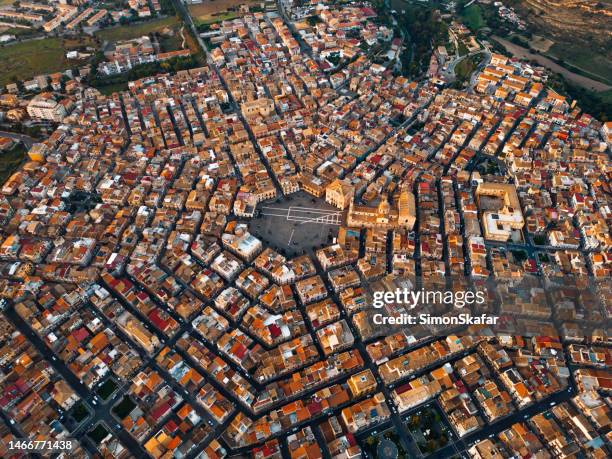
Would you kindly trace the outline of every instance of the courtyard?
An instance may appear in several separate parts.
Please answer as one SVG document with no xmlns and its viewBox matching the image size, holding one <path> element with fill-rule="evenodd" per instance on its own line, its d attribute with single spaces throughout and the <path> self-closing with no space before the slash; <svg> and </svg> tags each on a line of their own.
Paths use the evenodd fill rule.
<svg viewBox="0 0 612 459">
<path fill-rule="evenodd" d="M 280 253 L 290 257 L 295 256 L 312 249 L 316 249 L 324 245 L 331 243 L 338 233 L 338 227 L 343 223 L 343 212 L 325 202 L 322 198 L 315 198 L 304 192 L 299 192 L 291 195 L 260 203 L 257 208 L 257 214 L 249 223 L 250 232 L 274 248 Z"/>
</svg>

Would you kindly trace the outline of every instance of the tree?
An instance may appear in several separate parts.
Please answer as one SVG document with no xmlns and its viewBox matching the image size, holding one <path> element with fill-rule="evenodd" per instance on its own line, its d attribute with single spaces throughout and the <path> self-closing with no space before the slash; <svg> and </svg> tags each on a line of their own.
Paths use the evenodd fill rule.
<svg viewBox="0 0 612 459">
<path fill-rule="evenodd" d="M 307 23 L 312 27 L 313 27 L 319 23 L 323 22 L 322 21 L 317 15 L 312 15 L 314 16 L 309 16 L 307 19 Z"/>
</svg>

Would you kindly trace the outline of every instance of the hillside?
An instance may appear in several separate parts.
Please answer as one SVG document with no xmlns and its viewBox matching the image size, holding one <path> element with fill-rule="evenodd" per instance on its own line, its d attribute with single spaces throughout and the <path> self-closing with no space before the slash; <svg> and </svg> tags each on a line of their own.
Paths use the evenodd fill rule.
<svg viewBox="0 0 612 459">
<path fill-rule="evenodd" d="M 547 54 L 564 61 L 580 69 L 591 71 L 601 76 L 612 75 L 612 1 L 608 0 L 597 1 L 589 0 L 515 0 L 510 2 L 521 16 L 529 23 L 530 29 L 534 34 L 543 35 L 554 42 L 548 50 Z"/>
</svg>

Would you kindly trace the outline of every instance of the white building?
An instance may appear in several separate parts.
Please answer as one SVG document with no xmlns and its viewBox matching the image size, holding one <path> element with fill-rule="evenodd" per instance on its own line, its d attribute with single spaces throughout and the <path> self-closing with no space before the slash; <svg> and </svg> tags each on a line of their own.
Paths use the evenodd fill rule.
<svg viewBox="0 0 612 459">
<path fill-rule="evenodd" d="M 65 106 L 52 99 L 38 96 L 31 100 L 27 107 L 27 111 L 30 117 L 33 118 L 47 120 L 55 122 L 61 122 L 67 114 Z"/>
</svg>

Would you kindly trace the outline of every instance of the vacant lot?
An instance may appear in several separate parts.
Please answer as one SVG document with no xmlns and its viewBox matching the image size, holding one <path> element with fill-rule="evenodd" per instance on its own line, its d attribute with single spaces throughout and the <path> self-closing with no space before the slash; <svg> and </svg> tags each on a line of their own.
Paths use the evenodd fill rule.
<svg viewBox="0 0 612 459">
<path fill-rule="evenodd" d="M 259 2 L 251 0 L 204 0 L 202 4 L 190 5 L 188 7 L 189 11 L 193 18 L 196 25 L 212 23 L 235 18 L 238 14 L 228 9 L 238 9 L 239 6 L 243 4 L 248 4 L 257 5 Z"/>
<path fill-rule="evenodd" d="M 11 44 L 0 48 L 0 61 L 3 65 L 0 69 L 0 87 L 10 83 L 13 77 L 24 80 L 40 74 L 51 73 L 63 70 L 70 66 L 69 62 L 65 57 L 65 49 L 61 39 L 57 38 L 47 38 L 40 40 L 32 40 L 21 43 Z"/>
<path fill-rule="evenodd" d="M 540 52 L 544 53 L 548 51 L 553 44 L 554 46 L 554 41 L 538 35 L 533 35 L 532 39 L 529 43 L 531 47 Z"/>
<path fill-rule="evenodd" d="M 176 31 L 179 29 L 179 22 L 176 16 L 171 16 L 163 18 L 145 22 L 115 27 L 104 29 L 95 33 L 101 40 L 114 41 L 128 40 L 152 33 L 159 32 L 168 27 Z"/>
</svg>

